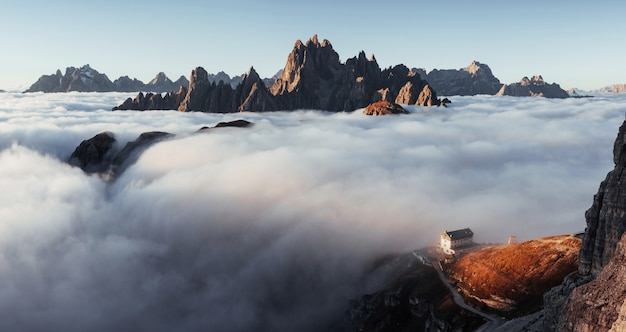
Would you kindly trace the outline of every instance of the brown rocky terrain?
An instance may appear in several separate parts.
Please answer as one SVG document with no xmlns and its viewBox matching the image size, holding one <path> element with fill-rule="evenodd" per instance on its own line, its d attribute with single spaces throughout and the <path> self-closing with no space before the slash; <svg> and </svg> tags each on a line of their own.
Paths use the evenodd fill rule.
<svg viewBox="0 0 626 332">
<path fill-rule="evenodd" d="M 367 115 L 376 116 L 396 114 L 407 114 L 408 112 L 398 104 L 387 101 L 380 101 L 371 104 L 367 106 L 363 112 L 363 114 Z"/>
<path fill-rule="evenodd" d="M 465 255 L 447 269 L 447 273 L 452 283 L 456 285 L 464 296 L 478 307 L 494 310 L 506 316 L 517 316 L 541 309 L 543 293 L 562 282 L 563 278 L 577 269 L 578 263 L 578 253 L 582 240 L 572 235 L 550 237 L 528 241 L 518 244 L 493 247 L 489 247 Z"/>
</svg>

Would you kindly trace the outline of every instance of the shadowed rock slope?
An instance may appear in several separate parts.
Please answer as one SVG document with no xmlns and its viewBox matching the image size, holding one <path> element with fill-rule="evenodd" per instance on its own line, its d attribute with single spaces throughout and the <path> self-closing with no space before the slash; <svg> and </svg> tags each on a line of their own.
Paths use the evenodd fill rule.
<svg viewBox="0 0 626 332">
<path fill-rule="evenodd" d="M 252 67 L 235 88 L 224 82 L 211 82 L 207 73 L 202 67 L 195 68 L 190 75 L 188 91 L 181 91 L 169 100 L 181 100 L 180 104 L 174 105 L 153 103 L 152 109 L 139 104 L 142 98 L 128 99 L 113 110 L 162 109 L 169 107 L 183 112 L 194 111 L 220 113 L 247 111 L 257 112 L 276 111 L 287 111 L 299 109 L 314 109 L 338 112 L 355 110 L 381 100 L 403 104 L 415 104 L 423 106 L 437 106 L 442 105 L 435 92 L 420 76 L 403 65 L 399 65 L 381 70 L 374 57 L 367 59 L 364 52 L 342 63 L 328 40 L 319 41 L 316 35 L 305 43 L 299 40 L 295 43 L 280 77 L 269 88 Z"/>
<path fill-rule="evenodd" d="M 389 277 L 389 283 L 386 288 L 352 301 L 346 313 L 343 326 L 335 331 L 361 331 L 382 332 L 423 331 L 474 331 L 485 323 L 484 319 L 459 307 L 455 304 L 449 291 L 439 278 L 437 273 L 432 266 L 425 265 L 417 260 L 410 254 L 395 257 L 386 261 L 379 269 L 384 269 Z"/>
<path fill-rule="evenodd" d="M 562 282 L 563 278 L 577 269 L 578 263 L 578 253 L 582 240 L 572 235 L 550 237 L 528 241 L 518 244 L 487 248 L 465 255 L 449 268 L 447 273 L 452 283 L 458 287 L 465 298 L 474 303 L 476 307 L 494 310 L 506 316 L 517 316 L 542 309 L 543 293 Z"/>
</svg>

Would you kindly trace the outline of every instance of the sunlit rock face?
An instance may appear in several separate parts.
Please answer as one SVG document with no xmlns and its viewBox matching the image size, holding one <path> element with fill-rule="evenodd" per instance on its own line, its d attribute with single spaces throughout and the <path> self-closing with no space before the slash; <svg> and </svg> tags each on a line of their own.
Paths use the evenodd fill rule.
<svg viewBox="0 0 626 332">
<path fill-rule="evenodd" d="M 401 114 L 405 114 L 409 113 L 400 106 L 400 105 L 386 101 L 381 101 L 369 105 L 363 112 L 363 114 L 368 115 L 378 116 L 382 115 Z"/>
</svg>

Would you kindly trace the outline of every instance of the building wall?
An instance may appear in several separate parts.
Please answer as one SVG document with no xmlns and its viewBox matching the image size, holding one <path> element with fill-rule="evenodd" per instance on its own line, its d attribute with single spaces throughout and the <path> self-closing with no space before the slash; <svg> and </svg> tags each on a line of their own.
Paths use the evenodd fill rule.
<svg viewBox="0 0 626 332">
<path fill-rule="evenodd" d="M 473 238 L 465 238 L 451 241 L 447 236 L 443 235 L 442 235 L 440 239 L 440 246 L 443 252 L 446 253 L 453 254 L 455 253 L 455 249 L 461 247 L 472 244 L 473 242 Z"/>
</svg>

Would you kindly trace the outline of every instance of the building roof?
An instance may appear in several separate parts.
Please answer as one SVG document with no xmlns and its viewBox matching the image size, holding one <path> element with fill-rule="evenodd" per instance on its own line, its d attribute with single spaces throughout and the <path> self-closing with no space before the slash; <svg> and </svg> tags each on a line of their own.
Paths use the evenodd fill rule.
<svg viewBox="0 0 626 332">
<path fill-rule="evenodd" d="M 473 232 L 468 228 L 463 228 L 465 229 L 461 229 L 453 231 L 446 231 L 445 234 L 451 239 L 460 239 L 469 238 L 473 237 Z"/>
</svg>

